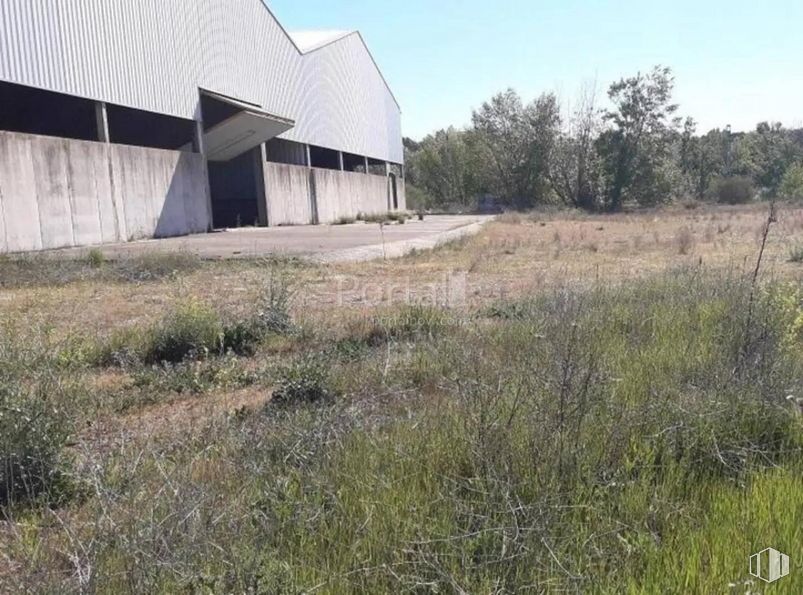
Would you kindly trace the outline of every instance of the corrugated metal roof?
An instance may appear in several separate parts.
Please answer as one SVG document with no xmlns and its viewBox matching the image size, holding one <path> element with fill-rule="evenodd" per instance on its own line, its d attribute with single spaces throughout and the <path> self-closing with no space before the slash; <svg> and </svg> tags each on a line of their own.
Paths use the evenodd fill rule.
<svg viewBox="0 0 803 595">
<path fill-rule="evenodd" d="M 184 118 L 199 118 L 199 87 L 261 106 L 266 111 L 296 121 L 297 125 L 282 138 L 397 162 L 403 161 L 399 106 L 359 33 L 302 35 L 294 42 L 261 0 L 0 0 L 0 80 Z"/>
<path fill-rule="evenodd" d="M 308 53 L 315 50 L 335 42 L 355 32 L 356 31 L 292 31 L 287 34 L 302 53 Z"/>
</svg>

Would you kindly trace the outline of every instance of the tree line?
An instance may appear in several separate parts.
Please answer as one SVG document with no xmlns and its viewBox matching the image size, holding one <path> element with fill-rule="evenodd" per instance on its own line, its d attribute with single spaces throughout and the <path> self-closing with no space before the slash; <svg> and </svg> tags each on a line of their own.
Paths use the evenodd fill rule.
<svg viewBox="0 0 803 595">
<path fill-rule="evenodd" d="M 740 133 L 724 127 L 701 134 L 694 119 L 678 117 L 678 105 L 672 102 L 674 78 L 670 68 L 660 67 L 614 83 L 608 88 L 609 108 L 599 107 L 595 88 L 584 89 L 570 113 L 563 115 L 557 95 L 547 92 L 526 105 L 512 88 L 497 95 L 473 112 L 470 127 L 441 129 L 418 142 L 404 139 L 409 201 L 418 208 L 474 207 L 479 197 L 490 196 L 505 207 L 525 209 L 545 204 L 560 204 L 592 211 L 617 211 L 628 205 L 655 205 L 677 200 L 712 200 L 731 203 L 747 202 L 761 197 L 803 198 L 803 129 L 785 129 L 781 124 L 762 122 L 752 132 Z"/>
</svg>

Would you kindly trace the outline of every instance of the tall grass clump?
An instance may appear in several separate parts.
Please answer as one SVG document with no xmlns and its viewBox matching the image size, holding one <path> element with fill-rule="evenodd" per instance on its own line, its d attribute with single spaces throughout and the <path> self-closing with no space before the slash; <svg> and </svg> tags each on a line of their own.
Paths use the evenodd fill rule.
<svg viewBox="0 0 803 595">
<path fill-rule="evenodd" d="M 272 335 L 290 335 L 297 329 L 292 316 L 291 309 L 294 293 L 294 289 L 291 279 L 284 271 L 272 268 L 260 289 L 251 313 L 241 320 L 226 325 L 223 338 L 225 349 L 243 355 L 252 355 L 259 344 Z"/>
<path fill-rule="evenodd" d="M 71 431 L 66 408 L 70 400 L 75 399 L 70 378 L 61 378 L 61 364 L 42 336 L 31 333 L 26 336 L 18 329 L 4 326 L 0 327 L 0 513 L 7 507 L 32 505 L 38 503 L 57 504 L 66 499 L 70 491 L 69 462 L 63 451 Z"/>
<path fill-rule="evenodd" d="M 279 370 L 275 388 L 272 397 L 272 402 L 283 405 L 298 405 L 330 402 L 336 397 L 336 391 L 331 387 L 329 362 L 321 355 L 307 355 L 301 359 L 283 367 Z"/>
<path fill-rule="evenodd" d="M 68 463 L 63 451 L 69 435 L 69 425 L 63 408 L 66 404 L 58 401 L 59 389 L 56 384 L 45 383 L 34 388 L 27 388 L 18 383 L 0 380 L 0 510 L 8 506 L 31 504 L 38 502 L 53 504 L 62 502 L 69 492 Z"/>
<path fill-rule="evenodd" d="M 143 355 L 145 363 L 157 364 L 163 362 L 177 363 L 190 358 L 201 358 L 219 353 L 222 349 L 223 325 L 217 313 L 210 307 L 195 300 L 191 300 L 180 304 L 166 315 L 162 321 L 154 326 L 150 333 Z"/>
</svg>

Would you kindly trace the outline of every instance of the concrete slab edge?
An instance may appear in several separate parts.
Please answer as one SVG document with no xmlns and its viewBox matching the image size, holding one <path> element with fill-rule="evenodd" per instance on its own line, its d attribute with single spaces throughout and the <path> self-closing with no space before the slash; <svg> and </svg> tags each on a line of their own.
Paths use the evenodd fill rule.
<svg viewBox="0 0 803 595">
<path fill-rule="evenodd" d="M 475 235 L 480 232 L 484 225 L 493 220 L 493 218 L 445 231 L 429 238 L 398 241 L 385 244 L 378 244 L 334 251 L 326 253 L 305 255 L 301 257 L 309 262 L 321 264 L 350 263 L 367 262 L 375 260 L 389 260 L 403 257 L 415 251 L 421 251 L 432 250 L 447 243 Z"/>
</svg>

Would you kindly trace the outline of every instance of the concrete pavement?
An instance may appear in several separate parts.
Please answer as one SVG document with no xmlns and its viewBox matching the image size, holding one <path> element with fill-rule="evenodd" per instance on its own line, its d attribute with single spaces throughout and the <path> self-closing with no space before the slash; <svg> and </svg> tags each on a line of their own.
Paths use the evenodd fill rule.
<svg viewBox="0 0 803 595">
<path fill-rule="evenodd" d="M 234 229 L 174 238 L 105 245 L 98 247 L 107 259 L 116 259 L 154 252 L 184 252 L 197 255 L 205 259 L 257 258 L 273 255 L 301 257 L 316 262 L 357 262 L 385 258 L 396 258 L 415 250 L 431 249 L 442 243 L 475 233 L 494 217 L 477 215 L 426 216 L 424 221 L 410 220 L 404 225 L 392 224 L 381 227 L 377 224 L 360 222 L 349 225 L 331 225 Z M 53 256 L 78 258 L 86 255 L 90 248 L 71 248 L 49 252 Z"/>
</svg>

